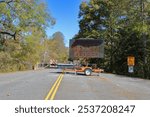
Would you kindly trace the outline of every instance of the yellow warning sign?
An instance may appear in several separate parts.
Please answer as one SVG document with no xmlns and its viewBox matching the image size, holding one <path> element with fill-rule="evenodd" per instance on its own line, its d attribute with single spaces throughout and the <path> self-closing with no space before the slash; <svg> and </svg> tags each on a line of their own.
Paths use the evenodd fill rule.
<svg viewBox="0 0 150 117">
<path fill-rule="evenodd" d="M 128 56 L 127 60 L 128 66 L 134 66 L 135 64 L 135 57 L 131 56 Z"/>
</svg>

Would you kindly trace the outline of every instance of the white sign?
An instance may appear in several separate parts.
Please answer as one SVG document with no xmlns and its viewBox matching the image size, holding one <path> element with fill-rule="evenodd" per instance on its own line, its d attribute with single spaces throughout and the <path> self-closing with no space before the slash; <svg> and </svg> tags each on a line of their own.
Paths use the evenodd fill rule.
<svg viewBox="0 0 150 117">
<path fill-rule="evenodd" d="M 132 66 L 128 66 L 128 71 L 129 73 L 133 73 L 134 71 L 134 67 Z"/>
</svg>

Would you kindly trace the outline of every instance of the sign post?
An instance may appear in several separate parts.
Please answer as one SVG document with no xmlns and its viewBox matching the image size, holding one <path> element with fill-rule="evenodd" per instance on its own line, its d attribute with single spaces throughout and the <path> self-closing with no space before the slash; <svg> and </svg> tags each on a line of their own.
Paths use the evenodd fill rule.
<svg viewBox="0 0 150 117">
<path fill-rule="evenodd" d="M 128 56 L 127 61 L 128 67 L 128 71 L 129 73 L 133 73 L 134 71 L 135 59 L 135 57 L 133 56 Z"/>
</svg>

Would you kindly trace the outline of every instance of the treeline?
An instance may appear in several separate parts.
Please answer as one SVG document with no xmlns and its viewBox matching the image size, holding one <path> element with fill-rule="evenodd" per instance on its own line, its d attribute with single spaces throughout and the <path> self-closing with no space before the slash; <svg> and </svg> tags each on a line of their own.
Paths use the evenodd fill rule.
<svg viewBox="0 0 150 117">
<path fill-rule="evenodd" d="M 65 60 L 66 53 L 66 49 L 63 42 L 64 37 L 61 33 L 57 33 L 53 35 L 51 39 L 47 39 L 45 30 L 47 27 L 55 24 L 55 20 L 48 12 L 47 6 L 46 5 L 43 1 L 39 0 L 0 0 L 0 72 L 4 72 L 22 70 L 31 69 L 32 67 L 38 63 L 45 62 L 52 56 L 54 60 L 55 58 L 62 61 Z M 58 48 L 57 46 L 62 47 L 62 53 L 61 57 L 55 56 L 56 51 L 54 50 Z M 57 40 L 59 40 L 62 45 L 63 46 L 60 46 Z M 51 48 L 51 53 L 49 53 L 49 52 Z"/>
<path fill-rule="evenodd" d="M 60 32 L 57 32 L 53 34 L 52 37 L 51 37 L 48 39 L 46 39 L 44 45 L 45 43 L 44 47 L 45 45 L 44 59 L 43 59 L 44 61 L 42 62 L 49 63 L 50 59 L 52 60 L 53 59 L 58 61 L 59 62 L 66 63 L 68 60 L 68 49 L 65 45 L 64 35 Z"/>
<path fill-rule="evenodd" d="M 91 60 L 91 62 L 96 61 L 97 64 L 102 67 L 108 72 L 120 74 L 131 75 L 145 78 L 150 79 L 150 2 L 147 1 L 149 0 L 91 0 L 88 2 L 84 2 L 80 5 L 79 22 L 80 31 L 79 32 L 74 38 L 80 38 L 86 37 L 90 38 L 103 39 L 105 42 L 105 55 L 104 59 L 97 59 Z M 135 58 L 134 74 L 129 74 L 128 72 L 127 57 L 130 56 L 134 56 Z"/>
</svg>

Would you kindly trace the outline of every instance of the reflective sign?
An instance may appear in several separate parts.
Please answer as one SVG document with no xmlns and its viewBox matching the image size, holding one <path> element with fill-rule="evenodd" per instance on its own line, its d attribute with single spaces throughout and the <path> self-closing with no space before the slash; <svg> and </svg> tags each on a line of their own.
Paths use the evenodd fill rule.
<svg viewBox="0 0 150 117">
<path fill-rule="evenodd" d="M 128 56 L 127 62 L 128 64 L 128 66 L 134 66 L 135 64 L 135 57 L 131 56 Z"/>
<path fill-rule="evenodd" d="M 132 66 L 128 66 L 128 71 L 129 73 L 133 73 L 134 71 L 134 67 Z"/>
</svg>

